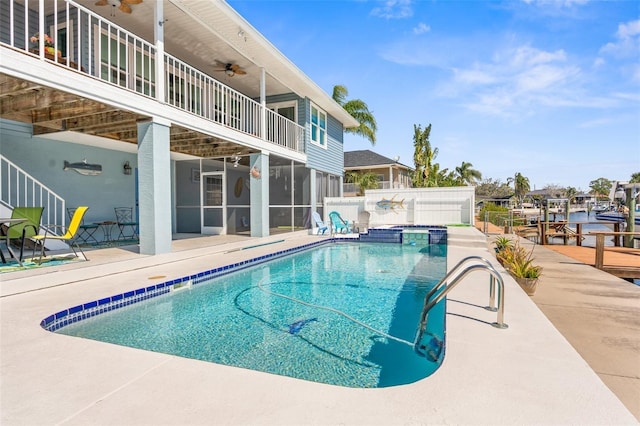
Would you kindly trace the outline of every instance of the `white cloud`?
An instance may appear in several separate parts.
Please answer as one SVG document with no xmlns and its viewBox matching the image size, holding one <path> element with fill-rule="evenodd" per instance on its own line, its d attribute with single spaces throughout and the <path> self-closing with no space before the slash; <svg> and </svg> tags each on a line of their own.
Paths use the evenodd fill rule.
<svg viewBox="0 0 640 426">
<path fill-rule="evenodd" d="M 559 66 L 545 65 L 542 65 L 520 71 L 515 73 L 512 77 L 517 93 L 528 93 L 537 92 L 565 82 L 570 78 L 578 76 L 580 72 L 577 67 L 567 66 L 563 67 Z"/>
<path fill-rule="evenodd" d="M 514 67 L 528 67 L 558 61 L 566 61 L 566 53 L 562 50 L 558 50 L 554 52 L 547 52 L 536 49 L 529 46 L 522 46 L 517 48 L 514 52 L 508 52 L 508 56 L 512 56 L 511 62 Z"/>
<path fill-rule="evenodd" d="M 466 69 L 459 67 L 453 70 L 453 81 L 450 86 L 455 88 L 452 95 L 466 99 L 465 106 L 471 110 L 494 115 L 512 116 L 535 113 L 537 108 L 548 107 L 597 105 L 593 101 L 580 98 L 581 94 L 580 86 L 581 70 L 578 66 L 568 63 L 566 54 L 563 50 L 549 51 L 540 50 L 529 45 L 523 45 L 494 54 L 492 61 L 483 63 L 475 63 Z"/>
<path fill-rule="evenodd" d="M 387 19 L 399 19 L 411 17 L 413 15 L 412 2 L 411 0 L 384 0 L 382 6 L 376 7 L 370 11 L 372 15 Z"/>
<path fill-rule="evenodd" d="M 484 71 L 478 69 L 474 69 L 464 70 L 454 69 L 453 71 L 455 80 L 463 83 L 464 84 L 483 84 L 481 85 L 490 84 L 496 82 L 496 78 L 492 75 Z"/>
<path fill-rule="evenodd" d="M 430 26 L 424 23 L 420 23 L 415 27 L 413 29 L 413 33 L 417 35 L 418 35 L 429 32 L 431 30 Z"/>
<path fill-rule="evenodd" d="M 521 0 L 525 3 L 529 5 L 548 6 L 561 7 L 559 8 L 566 7 L 571 7 L 575 5 L 579 6 L 588 3 L 589 0 Z"/>
<path fill-rule="evenodd" d="M 640 20 L 637 20 L 626 23 L 619 24 L 618 29 L 615 36 L 616 40 L 608 43 L 601 48 L 600 52 L 604 54 L 610 54 L 617 57 L 635 57 L 637 58 L 640 53 Z"/>
</svg>

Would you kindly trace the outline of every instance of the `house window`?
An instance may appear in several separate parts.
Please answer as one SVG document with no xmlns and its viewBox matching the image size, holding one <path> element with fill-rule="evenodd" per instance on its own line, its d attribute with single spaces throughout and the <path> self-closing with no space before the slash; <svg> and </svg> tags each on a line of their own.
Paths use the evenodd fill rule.
<svg viewBox="0 0 640 426">
<path fill-rule="evenodd" d="M 168 79 L 168 97 L 169 103 L 178 107 L 200 115 L 202 112 L 202 88 L 198 85 L 193 83 L 186 79 L 177 76 L 173 74 L 169 74 Z"/>
<path fill-rule="evenodd" d="M 109 30 L 101 33 L 98 46 L 95 50 L 99 56 L 100 64 L 100 74 L 102 79 L 150 96 L 155 96 L 155 58 L 147 46 L 124 35 Z"/>
<path fill-rule="evenodd" d="M 57 25 L 57 34 L 56 31 L 56 27 L 52 25 L 50 28 L 49 34 L 56 34 L 54 41 L 57 47 L 57 50 L 60 51 L 60 56 L 64 58 L 68 57 L 70 52 L 74 52 L 73 22 L 74 21 L 69 21 L 69 27 L 67 27 L 67 23 L 61 23 Z M 69 43 L 69 52 L 67 50 L 67 40 Z M 76 58 L 71 57 L 72 61 Z"/>
<path fill-rule="evenodd" d="M 318 108 L 312 104 L 311 107 L 311 142 L 324 148 L 328 147 L 327 146 L 326 136 L 327 124 L 327 120 L 326 113 Z"/>
<path fill-rule="evenodd" d="M 271 104 L 268 105 L 268 108 L 280 115 L 294 122 L 297 122 L 297 102 L 292 101 L 290 102 L 286 102 Z"/>
</svg>

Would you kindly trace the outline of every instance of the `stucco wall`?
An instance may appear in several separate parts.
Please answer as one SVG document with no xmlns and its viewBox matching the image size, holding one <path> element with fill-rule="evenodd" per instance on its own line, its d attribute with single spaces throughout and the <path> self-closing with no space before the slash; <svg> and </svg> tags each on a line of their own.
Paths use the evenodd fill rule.
<svg viewBox="0 0 640 426">
<path fill-rule="evenodd" d="M 135 207 L 136 200 L 135 185 L 137 158 L 135 154 L 58 141 L 31 136 L 31 126 L 6 120 L 0 120 L 0 153 L 5 157 L 51 189 L 64 199 L 67 207 L 86 205 L 90 207 L 85 216 L 85 222 L 95 222 L 115 219 L 114 207 L 126 206 Z M 71 163 L 82 162 L 84 158 L 89 163 L 102 165 L 102 174 L 95 176 L 84 176 L 72 170 L 63 171 L 64 160 Z M 123 174 L 123 165 L 128 160 L 134 172 L 130 175 Z"/>
<path fill-rule="evenodd" d="M 474 187 L 449 187 L 445 188 L 423 188 L 380 190 L 367 190 L 364 197 L 325 198 L 325 220 L 328 216 L 328 213 L 334 210 L 340 212 L 341 216 L 351 222 L 357 221 L 361 212 L 365 211 L 369 213 L 369 226 L 414 224 L 419 225 L 429 225 L 474 224 L 474 209 L 475 191 Z M 387 208 L 382 208 L 382 200 L 392 201 Z"/>
</svg>

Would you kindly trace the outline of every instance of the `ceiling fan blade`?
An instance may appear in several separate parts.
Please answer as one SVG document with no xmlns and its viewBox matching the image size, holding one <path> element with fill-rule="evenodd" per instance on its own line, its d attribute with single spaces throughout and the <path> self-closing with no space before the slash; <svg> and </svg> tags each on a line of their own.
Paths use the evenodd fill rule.
<svg viewBox="0 0 640 426">
<path fill-rule="evenodd" d="M 240 68 L 240 66 L 236 64 L 232 64 L 230 67 L 231 70 L 235 73 L 241 75 L 245 75 L 246 73 L 247 72 Z"/>
<path fill-rule="evenodd" d="M 139 4 L 143 2 L 143 0 L 121 0 L 121 3 L 125 3 L 129 5 L 135 5 Z"/>
<path fill-rule="evenodd" d="M 104 6 L 109 4 L 108 0 L 99 0 L 94 4 L 97 6 Z"/>
<path fill-rule="evenodd" d="M 117 8 L 124 13 L 131 14 L 132 12 L 132 11 L 131 7 L 127 4 L 123 2 L 121 2 L 120 6 Z"/>
</svg>

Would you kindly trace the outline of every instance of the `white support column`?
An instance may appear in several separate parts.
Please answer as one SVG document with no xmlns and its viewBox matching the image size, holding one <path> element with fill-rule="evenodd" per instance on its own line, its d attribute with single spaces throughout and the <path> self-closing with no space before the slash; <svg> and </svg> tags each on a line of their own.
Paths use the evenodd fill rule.
<svg viewBox="0 0 640 426">
<path fill-rule="evenodd" d="M 261 127 L 260 125 L 261 138 L 266 141 L 267 137 L 266 128 L 266 120 L 267 116 L 266 107 L 266 72 L 264 66 L 260 70 L 260 92 L 261 114 Z"/>
<path fill-rule="evenodd" d="M 164 27 L 163 0 L 156 0 L 156 5 L 154 13 L 155 31 L 154 33 L 156 50 L 155 67 L 155 96 L 158 101 L 163 102 L 165 93 L 165 83 L 164 60 Z"/>
<path fill-rule="evenodd" d="M 140 254 L 152 255 L 171 252 L 172 226 L 171 214 L 172 210 L 171 201 L 171 183 L 170 144 L 170 123 L 153 120 L 146 122 L 138 123 L 138 162 Z"/>
<path fill-rule="evenodd" d="M 393 177 L 393 166 L 389 166 L 389 189 L 393 189 L 394 188 L 393 183 L 394 182 Z"/>
<path fill-rule="evenodd" d="M 312 213 L 317 211 L 317 188 L 316 169 L 310 169 L 310 197 L 311 213 Z M 315 221 L 311 218 L 311 234 L 316 234 L 316 225 Z"/>
<path fill-rule="evenodd" d="M 250 171 L 249 175 L 250 183 L 250 212 L 251 237 L 264 237 L 269 235 L 269 156 L 265 153 L 250 154 Z"/>
</svg>

